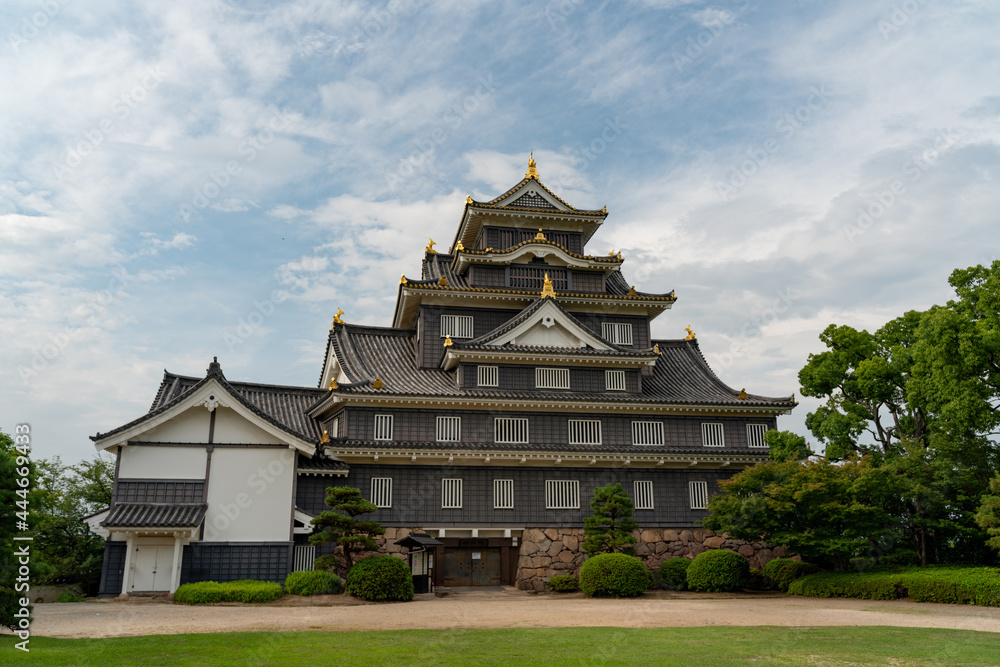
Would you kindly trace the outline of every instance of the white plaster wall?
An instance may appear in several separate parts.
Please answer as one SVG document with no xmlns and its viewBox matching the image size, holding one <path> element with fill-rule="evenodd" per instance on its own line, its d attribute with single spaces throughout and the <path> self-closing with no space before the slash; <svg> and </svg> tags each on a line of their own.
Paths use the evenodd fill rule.
<svg viewBox="0 0 1000 667">
<path fill-rule="evenodd" d="M 216 420 L 213 443 L 262 444 L 285 444 L 279 439 L 248 421 L 230 408 L 218 407 L 216 411 Z"/>
<path fill-rule="evenodd" d="M 210 420 L 210 413 L 204 406 L 194 406 L 166 422 L 139 435 L 135 436 L 132 440 L 148 442 L 208 443 L 208 439 Z"/>
<path fill-rule="evenodd" d="M 164 445 L 126 445 L 122 451 L 119 473 L 120 478 L 190 479 L 204 479 L 207 454 L 203 447 L 175 447 Z"/>
<path fill-rule="evenodd" d="M 208 504 L 203 541 L 209 542 L 230 541 L 288 541 L 293 500 L 292 495 L 294 472 L 294 451 L 287 448 L 214 448 L 208 487 Z"/>
</svg>

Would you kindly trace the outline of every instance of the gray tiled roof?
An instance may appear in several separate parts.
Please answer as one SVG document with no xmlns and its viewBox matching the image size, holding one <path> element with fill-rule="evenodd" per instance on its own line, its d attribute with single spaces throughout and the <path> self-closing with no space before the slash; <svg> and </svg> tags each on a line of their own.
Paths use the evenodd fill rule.
<svg viewBox="0 0 1000 667">
<path fill-rule="evenodd" d="M 138 503 L 117 503 L 102 524 L 105 528 L 134 527 L 197 527 L 203 522 L 208 504 Z"/>
<path fill-rule="evenodd" d="M 349 467 L 347 463 L 321 457 L 318 454 L 315 458 L 309 459 L 300 456 L 298 462 L 297 471 L 301 473 L 331 473 L 335 472 L 348 471 Z"/>
<path fill-rule="evenodd" d="M 488 442 L 451 442 L 395 441 L 345 439 L 332 441 L 327 447 L 334 449 L 397 450 L 468 451 L 497 452 L 526 452 L 537 451 L 593 454 L 608 453 L 620 453 L 640 455 L 657 454 L 672 454 L 714 456 L 752 455 L 767 459 L 769 450 L 762 448 L 734 447 L 716 448 L 674 446 L 669 445 L 655 446 L 623 444 L 575 445 L 560 443 L 543 443 L 515 444 Z"/>
</svg>

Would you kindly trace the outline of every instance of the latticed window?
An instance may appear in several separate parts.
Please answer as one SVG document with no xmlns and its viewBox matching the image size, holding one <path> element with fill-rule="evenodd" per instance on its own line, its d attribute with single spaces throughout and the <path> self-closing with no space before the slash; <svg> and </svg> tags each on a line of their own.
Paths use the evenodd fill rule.
<svg viewBox="0 0 1000 667">
<path fill-rule="evenodd" d="M 707 505 L 708 495 L 707 482 L 700 481 L 689 482 L 690 504 L 691 509 L 706 509 Z"/>
<path fill-rule="evenodd" d="M 498 366 L 483 366 L 481 365 L 477 367 L 477 385 L 480 387 L 498 387 Z"/>
<path fill-rule="evenodd" d="M 496 418 L 495 423 L 495 442 L 499 443 L 520 444 L 528 443 L 529 439 L 528 418 Z"/>
<path fill-rule="evenodd" d="M 371 480 L 371 502 L 380 508 L 391 508 L 392 504 L 392 478 L 381 478 L 373 477 Z"/>
<path fill-rule="evenodd" d="M 632 325 L 627 323 L 606 323 L 602 323 L 602 334 L 605 339 L 614 344 L 628 346 L 632 345 Z"/>
<path fill-rule="evenodd" d="M 442 479 L 442 508 L 451 508 L 458 509 L 462 508 L 462 479 Z"/>
<path fill-rule="evenodd" d="M 546 480 L 546 509 L 579 509 L 579 480 Z"/>
<path fill-rule="evenodd" d="M 511 479 L 494 479 L 494 509 L 514 509 L 514 496 L 513 491 L 515 482 Z"/>
<path fill-rule="evenodd" d="M 452 338 L 472 338 L 474 334 L 473 323 L 473 317 L 465 315 L 441 315 L 441 331 L 440 335 L 442 338 L 448 336 Z"/>
<path fill-rule="evenodd" d="M 664 445 L 664 430 L 662 422 L 648 421 L 632 421 L 632 445 Z"/>
<path fill-rule="evenodd" d="M 569 444 L 576 445 L 601 445 L 601 424 L 600 420 L 569 420 Z"/>
<path fill-rule="evenodd" d="M 724 428 L 722 423 L 702 423 L 702 434 L 703 446 L 710 447 L 724 447 Z"/>
<path fill-rule="evenodd" d="M 375 415 L 374 430 L 374 440 L 393 440 L 393 415 Z"/>
<path fill-rule="evenodd" d="M 569 369 L 540 367 L 536 369 L 536 378 L 535 382 L 536 388 L 561 389 L 570 389 L 570 380 Z"/>
<path fill-rule="evenodd" d="M 510 268 L 510 286 L 516 288 L 539 290 L 543 288 L 545 275 L 547 272 L 555 290 L 568 290 L 568 275 L 566 270 L 547 267 L 517 266 L 513 264 Z"/>
<path fill-rule="evenodd" d="M 451 442 L 460 441 L 461 437 L 461 417 L 450 417 L 438 416 L 436 422 L 436 429 L 437 441 L 442 442 Z"/>
<path fill-rule="evenodd" d="M 763 424 L 747 424 L 747 442 L 749 447 L 766 447 L 764 436 L 767 430 L 767 425 Z"/>
<path fill-rule="evenodd" d="M 611 391 L 626 391 L 625 371 L 621 370 L 606 370 L 606 390 Z"/>
<path fill-rule="evenodd" d="M 634 481 L 634 508 L 638 510 L 650 510 L 654 509 L 653 494 L 653 481 Z"/>
</svg>

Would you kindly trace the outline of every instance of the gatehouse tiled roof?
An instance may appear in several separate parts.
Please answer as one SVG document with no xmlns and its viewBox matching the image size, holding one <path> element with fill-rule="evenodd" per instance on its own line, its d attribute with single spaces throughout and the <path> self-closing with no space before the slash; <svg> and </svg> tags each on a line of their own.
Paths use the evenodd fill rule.
<svg viewBox="0 0 1000 667">
<path fill-rule="evenodd" d="M 201 525 L 207 509 L 207 504 L 202 503 L 194 504 L 162 503 L 118 503 L 111 510 L 108 516 L 102 523 L 105 528 L 146 527 L 162 527 L 193 528 Z"/>
</svg>

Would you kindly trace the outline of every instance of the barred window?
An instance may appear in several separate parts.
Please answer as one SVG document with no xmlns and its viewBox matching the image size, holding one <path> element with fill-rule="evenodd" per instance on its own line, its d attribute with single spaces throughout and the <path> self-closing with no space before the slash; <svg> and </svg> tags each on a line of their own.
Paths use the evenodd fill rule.
<svg viewBox="0 0 1000 667">
<path fill-rule="evenodd" d="M 393 415 L 375 415 L 374 432 L 374 440 L 393 440 Z"/>
<path fill-rule="evenodd" d="M 606 390 L 611 391 L 626 391 L 625 371 L 621 370 L 606 370 Z"/>
<path fill-rule="evenodd" d="M 766 447 L 764 436 L 767 430 L 767 425 L 763 424 L 747 424 L 747 442 L 749 447 Z"/>
<path fill-rule="evenodd" d="M 702 423 L 702 434 L 703 446 L 710 447 L 724 447 L 724 428 L 722 423 Z"/>
<path fill-rule="evenodd" d="M 546 480 L 546 509 L 579 509 L 579 481 L 575 480 Z"/>
<path fill-rule="evenodd" d="M 664 445 L 664 428 L 662 422 L 654 421 L 632 421 L 632 445 Z"/>
<path fill-rule="evenodd" d="M 473 338 L 473 316 L 461 315 L 442 315 L 440 325 L 441 330 L 440 335 L 443 338 L 447 336 L 454 338 Z"/>
<path fill-rule="evenodd" d="M 634 507 L 638 510 L 650 510 L 654 509 L 653 494 L 653 485 L 652 481 L 634 481 Z"/>
<path fill-rule="evenodd" d="M 461 417 L 447 417 L 439 416 L 436 420 L 436 429 L 437 441 L 442 442 L 453 442 L 460 441 L 461 437 Z"/>
<path fill-rule="evenodd" d="M 382 478 L 372 477 L 371 482 L 370 497 L 373 504 L 380 508 L 391 508 L 392 504 L 392 478 Z"/>
<path fill-rule="evenodd" d="M 483 366 L 481 365 L 477 367 L 477 385 L 480 387 L 498 387 L 498 366 Z"/>
<path fill-rule="evenodd" d="M 574 445 L 601 445 L 601 424 L 600 420 L 569 420 L 569 444 Z"/>
<path fill-rule="evenodd" d="M 527 444 L 529 440 L 529 426 L 527 418 L 495 418 L 495 443 Z"/>
<path fill-rule="evenodd" d="M 494 509 L 514 509 L 514 493 L 513 495 L 514 481 L 511 479 L 494 479 Z"/>
<path fill-rule="evenodd" d="M 545 275 L 548 274 L 554 290 L 566 290 L 568 286 L 567 270 L 548 267 L 530 267 L 514 265 L 510 267 L 510 287 L 542 290 L 544 286 Z"/>
<path fill-rule="evenodd" d="M 706 509 L 708 497 L 707 482 L 700 481 L 689 482 L 690 503 L 691 509 Z"/>
<path fill-rule="evenodd" d="M 452 479 L 442 479 L 442 508 L 453 508 L 458 509 L 462 508 L 462 479 Z"/>
<path fill-rule="evenodd" d="M 569 369 L 565 368 L 545 368 L 541 367 L 536 369 L 536 388 L 565 389 L 570 389 L 570 382 Z"/>
<path fill-rule="evenodd" d="M 632 325 L 627 323 L 602 323 L 602 330 L 603 337 L 610 342 L 617 345 L 624 345 L 628 346 L 632 345 Z"/>
</svg>

